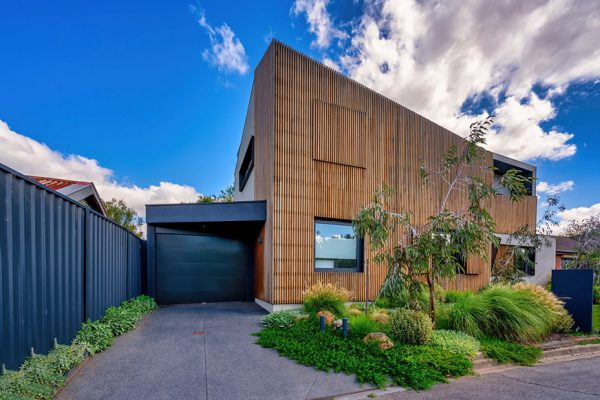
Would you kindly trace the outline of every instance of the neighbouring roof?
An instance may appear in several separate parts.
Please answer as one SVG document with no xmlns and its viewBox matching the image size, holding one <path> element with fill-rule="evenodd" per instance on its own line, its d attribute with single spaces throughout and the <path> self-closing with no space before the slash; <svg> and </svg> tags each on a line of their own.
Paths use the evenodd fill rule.
<svg viewBox="0 0 600 400">
<path fill-rule="evenodd" d="M 556 253 L 559 254 L 575 253 L 578 242 L 574 239 L 569 237 L 561 236 L 555 236 L 556 244 Z"/>
<path fill-rule="evenodd" d="M 47 187 L 71 198 L 79 202 L 88 206 L 106 217 L 106 213 L 101 199 L 97 191 L 93 182 L 69 180 L 67 179 L 36 176 L 29 176 L 33 179 Z"/>
</svg>

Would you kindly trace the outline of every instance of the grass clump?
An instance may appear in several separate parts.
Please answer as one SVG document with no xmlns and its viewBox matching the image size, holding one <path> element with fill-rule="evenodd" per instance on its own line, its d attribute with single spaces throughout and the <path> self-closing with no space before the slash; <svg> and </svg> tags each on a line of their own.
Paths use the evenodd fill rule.
<svg viewBox="0 0 600 400">
<path fill-rule="evenodd" d="M 501 363 L 513 363 L 521 365 L 528 366 L 535 364 L 538 361 L 542 354 L 542 350 L 538 347 L 509 342 L 494 338 L 481 338 L 480 341 L 482 350 L 486 357 L 496 360 Z"/>
<path fill-rule="evenodd" d="M 21 400 L 34 399 L 52 399 L 56 389 L 62 387 L 65 381 L 65 373 L 82 362 L 86 351 L 92 355 L 109 347 L 112 343 L 113 337 L 133 328 L 140 317 L 156 307 L 154 300 L 147 296 L 140 296 L 132 300 L 125 302 L 120 307 L 111 307 L 102 319 L 93 322 L 89 320 L 82 325 L 71 345 L 57 345 L 46 355 L 34 355 L 26 360 L 17 371 L 7 371 L 0 375 L 0 399 L 17 399 Z"/>
<path fill-rule="evenodd" d="M 433 331 L 432 322 L 426 314 L 417 311 L 404 309 L 398 309 L 393 311 L 390 317 L 390 326 L 389 328 L 393 338 L 403 343 L 416 345 L 428 343 L 431 339 Z"/>
<path fill-rule="evenodd" d="M 371 318 L 363 314 L 352 316 L 348 320 L 349 328 L 349 334 L 350 336 L 362 339 L 370 332 L 376 332 L 381 330 L 380 324 Z"/>
<path fill-rule="evenodd" d="M 597 304 L 592 306 L 592 330 L 596 332 L 600 331 L 600 304 Z"/>
<path fill-rule="evenodd" d="M 342 372 L 349 374 L 355 374 L 358 382 L 371 384 L 382 387 L 389 383 L 419 389 L 427 389 L 437 382 L 447 382 L 447 377 L 457 377 L 469 374 L 472 368 L 472 362 L 464 355 L 451 353 L 432 346 L 417 346 L 398 344 L 393 348 L 385 351 L 379 350 L 376 344 L 366 344 L 356 338 L 346 338 L 333 334 L 329 330 L 324 334 L 319 331 L 318 323 L 314 317 L 299 321 L 288 329 L 267 328 L 256 334 L 258 337 L 257 344 L 277 350 L 279 354 L 294 360 L 301 364 L 315 367 L 320 370 Z"/>
<path fill-rule="evenodd" d="M 447 304 L 440 316 L 439 327 L 446 329 L 461 331 L 475 337 L 489 336 L 515 342 L 535 342 L 541 340 L 550 333 L 563 330 L 569 325 L 570 319 L 564 310 L 560 301 L 540 287 L 524 284 L 513 287 L 505 285 L 495 285 L 476 293 L 461 295 L 452 304 Z"/>
<path fill-rule="evenodd" d="M 445 351 L 457 354 L 463 354 L 471 359 L 476 356 L 480 349 L 480 342 L 473 337 L 462 332 L 443 330 L 435 330 L 433 334 L 431 342 L 432 346 L 439 348 Z"/>
<path fill-rule="evenodd" d="M 261 323 L 262 326 L 268 328 L 288 328 L 294 323 L 295 317 L 298 314 L 291 311 L 281 311 L 277 312 L 274 312 L 267 315 L 262 318 Z"/>
<path fill-rule="evenodd" d="M 352 295 L 350 292 L 343 288 L 338 287 L 330 283 L 324 284 L 319 281 L 315 284 L 307 288 L 303 293 L 303 303 L 305 311 L 310 315 L 314 315 L 322 310 L 329 311 L 337 317 L 345 316 L 347 311 L 345 303 L 350 301 Z"/>
<path fill-rule="evenodd" d="M 564 307 L 564 302 L 559 299 L 551 292 L 539 285 L 527 283 L 518 283 L 513 286 L 514 289 L 527 292 L 540 304 L 550 311 L 554 316 L 554 322 L 550 328 L 552 332 L 565 333 L 570 332 L 574 323 L 573 319 Z"/>
</svg>

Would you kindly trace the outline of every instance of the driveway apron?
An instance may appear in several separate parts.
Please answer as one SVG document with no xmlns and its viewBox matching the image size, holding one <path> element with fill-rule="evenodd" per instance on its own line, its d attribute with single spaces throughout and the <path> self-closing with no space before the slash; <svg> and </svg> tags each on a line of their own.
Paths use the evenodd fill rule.
<svg viewBox="0 0 600 400">
<path fill-rule="evenodd" d="M 355 382 L 354 376 L 324 372 L 297 364 L 271 350 L 255 345 L 256 337 L 251 335 L 260 329 L 259 321 L 266 313 L 254 303 L 212 303 L 163 307 L 142 319 L 135 330 L 115 339 L 111 348 L 93 357 L 82 366 L 75 377 L 59 394 L 59 399 L 185 399 L 311 399 L 365 390 L 368 386 L 362 387 Z"/>
</svg>

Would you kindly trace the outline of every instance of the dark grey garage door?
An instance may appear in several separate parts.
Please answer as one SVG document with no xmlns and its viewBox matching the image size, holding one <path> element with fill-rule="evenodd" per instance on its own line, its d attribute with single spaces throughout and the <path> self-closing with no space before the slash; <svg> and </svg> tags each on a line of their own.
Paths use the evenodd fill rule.
<svg viewBox="0 0 600 400">
<path fill-rule="evenodd" d="M 248 300 L 248 267 L 249 261 L 247 245 L 243 240 L 202 234 L 156 234 L 157 302 L 163 304 L 232 301 L 243 301 Z"/>
</svg>

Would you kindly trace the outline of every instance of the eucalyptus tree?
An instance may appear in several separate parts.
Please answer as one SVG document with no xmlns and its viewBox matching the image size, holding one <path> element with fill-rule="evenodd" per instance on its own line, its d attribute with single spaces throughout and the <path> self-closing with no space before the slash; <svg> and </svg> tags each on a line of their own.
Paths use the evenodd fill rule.
<svg viewBox="0 0 600 400">
<path fill-rule="evenodd" d="M 441 156 L 433 169 L 421 163 L 419 173 L 424 185 L 443 184 L 435 212 L 425 218 L 424 222 L 419 223 L 411 210 L 394 211 L 389 209 L 389 199 L 393 190 L 385 185 L 374 192 L 371 203 L 360 210 L 353 220 L 353 227 L 358 237 L 367 237 L 375 256 L 375 263 L 387 262 L 388 269 L 380 294 L 393 297 L 404 291 L 408 297 L 407 307 L 419 309 L 417 298 L 423 282 L 427 285 L 429 297 L 429 313 L 434 324 L 436 319 L 435 300 L 435 285 L 445 279 L 453 278 L 464 267 L 461 262 L 471 256 L 479 256 L 486 260 L 490 243 L 498 246 L 498 238 L 494 235 L 496 224 L 484 205 L 500 192 L 482 177 L 493 168 L 488 165 L 486 153 L 482 146 L 486 143 L 485 138 L 493 121 L 490 117 L 470 125 L 470 132 L 461 146 L 451 146 Z M 531 178 L 524 177 L 518 169 L 511 169 L 502 176 L 500 183 L 510 194 L 512 201 L 521 201 L 527 194 L 526 185 L 531 183 Z M 449 200 L 459 194 L 467 200 L 461 208 Z"/>
</svg>

